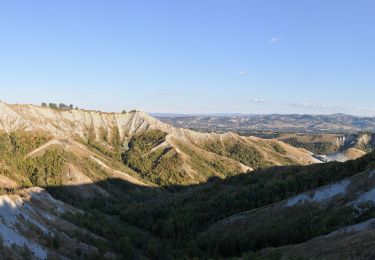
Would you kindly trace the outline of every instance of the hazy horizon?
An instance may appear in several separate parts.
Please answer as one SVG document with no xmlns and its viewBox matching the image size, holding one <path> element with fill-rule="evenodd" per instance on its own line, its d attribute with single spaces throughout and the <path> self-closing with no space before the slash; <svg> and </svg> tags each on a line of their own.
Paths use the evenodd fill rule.
<svg viewBox="0 0 375 260">
<path fill-rule="evenodd" d="M 290 116 L 294 115 L 305 116 L 328 116 L 343 115 L 357 117 L 375 117 L 375 116 L 363 116 L 346 113 L 325 113 L 327 114 L 319 113 L 260 113 L 250 113 L 234 112 L 230 112 L 214 113 L 216 112 L 208 113 L 181 113 L 167 112 L 163 113 L 157 112 L 147 111 L 135 108 L 126 109 L 118 110 L 119 111 L 109 110 L 97 109 L 90 107 L 80 107 L 75 104 L 61 102 L 53 103 L 55 102 L 43 102 L 39 104 L 33 103 L 17 103 L 19 102 L 11 103 L 0 99 L 0 102 L 10 105 L 29 105 L 43 107 L 43 103 L 45 103 L 49 108 L 49 104 L 52 103 L 58 106 L 62 103 L 63 104 L 68 106 L 73 104 L 74 109 L 78 108 L 79 109 L 90 111 L 99 111 L 107 113 L 122 113 L 124 110 L 128 112 L 131 111 L 140 111 L 149 114 L 154 117 L 183 117 L 198 116 L 202 117 L 207 116 L 256 116 L 279 115 L 283 115 Z"/>
<path fill-rule="evenodd" d="M 10 103 L 21 103 L 62 102 L 85 108 L 109 111 L 137 109 L 151 113 L 211 114 L 220 113 L 265 114 L 329 114 L 342 113 L 360 116 L 375 116 L 375 106 L 372 99 L 375 94 L 374 80 L 375 36 L 373 29 L 375 18 L 372 13 L 375 7 L 374 1 L 289 1 L 196 1 L 112 1 L 72 1 L 56 2 L 37 0 L 37 1 L 0 2 L 1 61 L 0 66 L 0 99 Z"/>
<path fill-rule="evenodd" d="M 182 116 L 180 117 L 199 116 L 238 116 L 257 116 L 278 115 L 283 115 L 290 116 L 294 115 L 305 116 L 328 116 L 343 115 L 357 117 L 375 117 L 373 116 L 358 116 L 351 114 L 342 113 L 322 114 L 316 114 L 310 113 L 312 114 L 291 113 L 261 113 L 257 114 L 245 113 L 201 113 L 203 114 L 197 113 L 193 114 L 183 113 L 156 113 L 144 111 L 146 112 L 153 116 L 158 117 L 168 116 L 173 117 L 177 117 Z"/>
</svg>

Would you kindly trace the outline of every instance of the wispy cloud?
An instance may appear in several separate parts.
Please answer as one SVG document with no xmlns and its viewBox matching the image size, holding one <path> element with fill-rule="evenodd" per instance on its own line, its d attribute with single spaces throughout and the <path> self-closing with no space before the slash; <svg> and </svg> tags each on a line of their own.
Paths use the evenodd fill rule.
<svg viewBox="0 0 375 260">
<path fill-rule="evenodd" d="M 275 36 L 271 38 L 269 42 L 272 44 L 278 43 L 283 37 L 283 35 L 278 35 L 280 36 Z"/>
<path fill-rule="evenodd" d="M 246 75 L 246 71 L 244 70 L 240 70 L 238 73 L 239 76 L 242 76 Z"/>
<path fill-rule="evenodd" d="M 375 107 L 367 107 L 349 106 L 331 105 L 319 103 L 305 102 L 283 102 L 268 100 L 258 98 L 250 99 L 250 103 L 257 104 L 270 104 L 281 107 L 291 107 L 297 109 L 297 114 L 299 110 L 304 113 L 306 113 L 306 111 L 310 111 L 314 113 L 322 113 L 327 114 L 342 113 L 360 115 L 375 115 Z"/>
<path fill-rule="evenodd" d="M 375 116 L 375 107 L 362 107 L 340 106 L 306 102 L 298 102 L 292 103 L 262 99 L 258 98 L 253 98 L 248 101 L 254 105 L 252 106 L 238 104 L 236 107 L 230 106 L 226 106 L 222 104 L 216 105 L 206 105 L 202 106 L 198 105 L 191 105 L 187 106 L 181 105 L 176 105 L 173 109 L 169 107 L 163 107 L 159 105 L 155 107 L 150 107 L 144 110 L 156 113 L 173 113 L 196 114 L 225 113 L 233 113 L 254 114 L 258 113 L 262 114 L 266 113 L 270 114 L 274 113 L 279 114 L 288 114 L 292 113 L 299 114 L 318 114 L 322 115 L 342 113 L 360 116 Z"/>
<path fill-rule="evenodd" d="M 335 106 L 331 106 L 323 104 L 316 103 L 302 102 L 300 103 L 287 103 L 285 104 L 292 107 L 301 108 L 310 108 L 327 109 L 331 109 L 335 108 Z"/>
<path fill-rule="evenodd" d="M 346 106 L 337 106 L 318 103 L 303 102 L 301 103 L 287 103 L 288 107 L 289 106 L 300 108 L 315 109 L 317 110 L 330 112 L 335 113 L 355 113 L 353 114 L 362 113 L 375 113 L 375 107 L 366 107 Z"/>
<path fill-rule="evenodd" d="M 271 103 L 271 102 L 264 99 L 256 98 L 252 99 L 250 99 L 250 103 L 262 104 Z"/>
</svg>

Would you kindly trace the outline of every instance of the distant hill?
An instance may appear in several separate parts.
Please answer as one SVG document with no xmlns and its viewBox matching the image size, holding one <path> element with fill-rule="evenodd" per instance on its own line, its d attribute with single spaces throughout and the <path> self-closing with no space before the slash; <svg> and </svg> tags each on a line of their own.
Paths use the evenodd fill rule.
<svg viewBox="0 0 375 260">
<path fill-rule="evenodd" d="M 345 134 L 320 134 L 298 133 L 280 133 L 274 134 L 274 138 L 296 147 L 301 147 L 313 152 L 324 161 L 329 161 L 333 160 L 340 161 L 344 161 L 358 158 L 371 151 L 375 148 L 375 133 L 365 133 Z"/>
<path fill-rule="evenodd" d="M 295 147 L 303 148 L 310 151 L 319 156 L 314 157 L 322 161 L 344 161 L 361 157 L 366 153 L 372 151 L 375 147 L 375 118 L 353 116 L 344 114 L 322 115 L 254 115 L 232 114 L 196 115 L 177 115 L 159 114 L 157 117 L 162 121 L 175 126 L 187 128 L 202 132 L 219 133 L 230 131 L 243 135 L 250 136 L 256 136 L 267 139 L 275 139 L 291 145 Z"/>
<path fill-rule="evenodd" d="M 361 117 L 343 114 L 323 115 L 304 115 L 292 114 L 250 115 L 234 114 L 214 115 L 176 115 L 160 114 L 155 116 L 162 121 L 178 127 L 193 129 L 205 132 L 222 132 L 231 131 L 243 134 L 247 134 L 259 131 L 264 131 L 300 133 L 354 133 L 368 131 L 375 131 L 375 117 Z"/>
</svg>

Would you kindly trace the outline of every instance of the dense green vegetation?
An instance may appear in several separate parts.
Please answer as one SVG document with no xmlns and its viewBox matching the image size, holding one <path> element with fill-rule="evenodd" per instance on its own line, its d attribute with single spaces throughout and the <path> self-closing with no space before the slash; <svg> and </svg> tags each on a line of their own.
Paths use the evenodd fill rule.
<svg viewBox="0 0 375 260">
<path fill-rule="evenodd" d="M 226 141 L 222 142 L 206 142 L 204 148 L 219 155 L 227 157 L 240 162 L 254 169 L 264 168 L 274 166 L 275 162 L 270 161 L 266 159 L 262 152 L 254 146 L 248 143 Z M 289 165 L 295 163 L 289 159 L 282 156 L 282 155 L 286 154 L 286 150 L 282 146 L 276 142 L 270 144 L 265 142 L 258 141 L 257 145 L 262 147 L 266 149 L 277 160 L 284 165 Z"/>
<path fill-rule="evenodd" d="M 63 185 L 62 176 L 65 165 L 65 160 L 62 155 L 62 151 L 56 149 L 54 150 L 47 150 L 42 156 L 27 158 L 25 164 L 26 171 L 31 182 L 33 186 L 46 187 L 50 186 Z"/>
<path fill-rule="evenodd" d="M 26 155 L 30 152 L 48 141 L 50 138 L 49 136 L 41 133 L 19 132 L 11 132 L 9 135 L 5 133 L 0 134 L 0 159 L 3 163 L 3 167 L 0 169 L 0 173 L 16 180 L 16 182 L 21 182 L 21 186 L 27 187 L 31 185 L 35 186 L 46 187 L 50 185 L 62 185 L 62 173 L 65 166 L 65 161 L 63 157 L 63 151 L 56 149 L 47 150 L 45 153 L 40 156 L 34 157 L 27 157 Z"/>
<path fill-rule="evenodd" d="M 190 158 L 192 167 L 193 170 L 198 173 L 197 176 L 193 176 L 199 181 L 202 182 L 213 176 L 217 176 L 223 178 L 229 176 L 233 176 L 239 172 L 228 170 L 235 168 L 235 162 L 221 158 L 217 158 L 213 157 L 209 158 L 205 158 L 205 157 L 199 149 L 200 148 L 192 147 L 187 145 L 182 142 L 178 143 L 178 149 L 179 149 Z"/>
<path fill-rule="evenodd" d="M 36 132 L 18 131 L 16 132 L 11 132 L 10 134 L 2 133 L 2 139 L 3 141 L 2 146 L 8 150 L 5 152 L 10 152 L 17 155 L 25 155 L 43 144 L 52 138 L 48 134 Z"/>
<path fill-rule="evenodd" d="M 33 150 L 50 140 L 50 136 L 44 133 L 35 132 L 33 133 L 22 131 L 17 131 L 9 134 L 2 132 L 0 135 L 0 174 L 4 175 L 15 181 L 17 183 L 24 187 L 28 187 L 32 185 L 30 177 L 32 173 L 31 167 L 34 159 L 26 159 L 26 155 Z M 40 162 L 44 161 L 45 165 L 50 163 L 49 159 L 52 157 L 57 160 L 55 162 L 60 165 L 59 161 L 55 155 L 51 155 L 55 152 L 49 152 Z M 40 173 L 45 172 L 51 173 L 51 168 L 46 168 L 42 169 L 43 166 L 40 166 Z M 53 159 L 51 163 L 54 164 Z"/>
<path fill-rule="evenodd" d="M 152 131 L 133 137 L 128 145 L 129 150 L 124 153 L 123 158 L 124 162 L 132 168 L 141 173 L 146 174 L 147 171 L 151 169 L 152 165 L 152 161 L 143 159 L 153 148 L 157 146 L 163 142 L 166 134 L 159 131 Z"/>
<path fill-rule="evenodd" d="M 145 179 L 162 186 L 165 185 L 181 183 L 186 183 L 187 179 L 182 167 L 181 162 L 177 153 L 169 148 L 164 148 L 152 149 L 165 141 L 166 134 L 160 131 L 152 130 L 133 137 L 128 144 L 128 149 L 122 155 L 122 159 L 125 164 L 138 173 Z"/>
<path fill-rule="evenodd" d="M 251 167 L 255 169 L 264 167 L 271 166 L 271 164 L 265 160 L 263 154 L 255 148 L 249 145 L 245 145 L 239 142 L 235 143 L 225 143 L 224 145 L 218 142 L 208 142 L 205 146 L 206 149 L 217 154 L 231 158 Z"/>
<path fill-rule="evenodd" d="M 226 230 L 225 234 L 213 232 L 206 236 L 200 237 L 197 242 L 202 251 L 207 252 L 213 256 L 241 256 L 243 252 L 253 251 L 253 252 L 270 247 L 277 247 L 304 242 L 319 236 L 325 235 L 336 230 L 341 227 L 350 225 L 359 222 L 359 213 L 349 206 L 334 207 L 335 205 L 325 208 L 319 206 L 309 205 L 304 205 L 287 209 L 281 213 L 269 211 L 265 215 L 256 211 L 249 216 L 250 221 L 247 226 L 239 226 L 235 229 Z M 374 208 L 371 212 L 375 213 Z"/>
<path fill-rule="evenodd" d="M 338 151 L 338 147 L 332 142 L 304 142 L 300 141 L 296 138 L 286 138 L 288 139 L 283 139 L 283 141 L 295 147 L 298 147 L 303 148 L 312 152 L 316 154 L 328 154 L 333 153 Z"/>
</svg>

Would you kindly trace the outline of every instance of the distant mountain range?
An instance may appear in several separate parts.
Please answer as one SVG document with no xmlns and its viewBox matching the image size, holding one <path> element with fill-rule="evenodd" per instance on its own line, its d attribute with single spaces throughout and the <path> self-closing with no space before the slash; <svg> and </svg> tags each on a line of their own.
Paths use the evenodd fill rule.
<svg viewBox="0 0 375 260">
<path fill-rule="evenodd" d="M 344 114 L 320 115 L 279 114 L 262 115 L 226 114 L 200 115 L 158 114 L 152 114 L 157 118 L 162 121 L 178 127 L 187 128 L 207 132 L 224 132 L 231 131 L 243 134 L 247 134 L 259 131 L 274 131 L 300 133 L 354 133 L 368 131 L 375 131 L 375 117 L 362 117 Z"/>
</svg>

